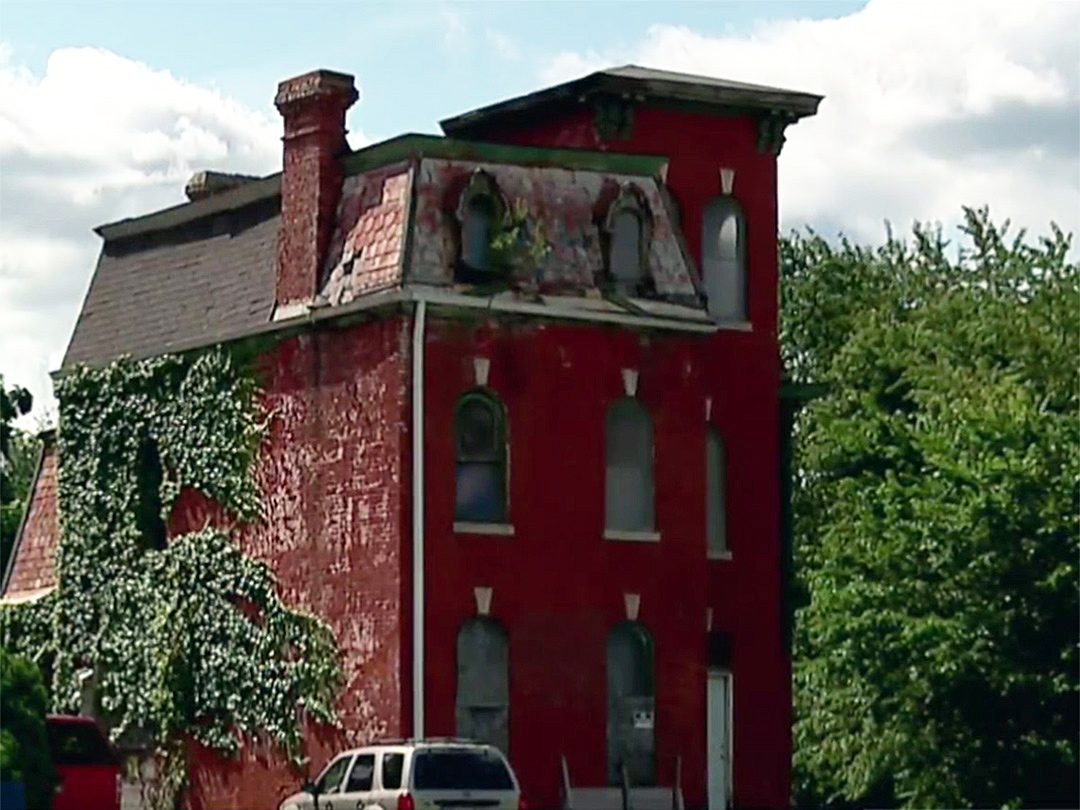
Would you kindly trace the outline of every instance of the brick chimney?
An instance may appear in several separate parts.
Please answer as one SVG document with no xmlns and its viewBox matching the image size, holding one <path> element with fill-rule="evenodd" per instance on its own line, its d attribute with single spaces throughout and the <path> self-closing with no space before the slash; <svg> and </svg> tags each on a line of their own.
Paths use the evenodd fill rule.
<svg viewBox="0 0 1080 810">
<path fill-rule="evenodd" d="M 274 103 L 284 120 L 283 151 L 283 170 L 281 184 L 281 221 L 277 257 L 276 297 L 279 313 L 285 308 L 310 302 L 315 295 L 321 267 L 331 235 L 343 178 L 339 157 L 347 151 L 345 113 L 358 97 L 353 76 L 325 70 L 317 70 L 279 83 Z"/>
</svg>

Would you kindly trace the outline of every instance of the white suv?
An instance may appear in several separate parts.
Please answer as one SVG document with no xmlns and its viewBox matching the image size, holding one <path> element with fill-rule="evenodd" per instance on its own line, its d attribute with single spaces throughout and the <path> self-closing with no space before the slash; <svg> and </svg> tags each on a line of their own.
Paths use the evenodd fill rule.
<svg viewBox="0 0 1080 810">
<path fill-rule="evenodd" d="M 318 810 L 442 810 L 451 807 L 457 810 L 525 810 L 518 781 L 506 758 L 496 747 L 469 741 L 428 739 L 387 741 L 345 752 L 331 760 L 313 783 L 305 784 L 302 790 L 283 801 L 279 810 L 315 810 L 317 801 Z"/>
</svg>

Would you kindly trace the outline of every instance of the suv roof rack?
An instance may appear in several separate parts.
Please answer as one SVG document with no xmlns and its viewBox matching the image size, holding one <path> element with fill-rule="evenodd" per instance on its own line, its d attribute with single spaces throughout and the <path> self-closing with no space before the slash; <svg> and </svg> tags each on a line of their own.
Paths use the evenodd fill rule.
<svg viewBox="0 0 1080 810">
<path fill-rule="evenodd" d="M 467 744 L 484 744 L 479 741 L 471 738 L 449 737 L 434 737 L 408 738 L 396 737 L 394 738 L 382 738 L 374 741 L 369 745 L 394 745 L 436 743 Z"/>
</svg>

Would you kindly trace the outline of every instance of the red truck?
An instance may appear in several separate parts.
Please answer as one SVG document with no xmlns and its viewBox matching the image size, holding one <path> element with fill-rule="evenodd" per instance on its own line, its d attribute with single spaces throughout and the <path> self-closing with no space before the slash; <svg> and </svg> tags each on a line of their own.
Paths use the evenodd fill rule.
<svg viewBox="0 0 1080 810">
<path fill-rule="evenodd" d="M 121 770 L 120 760 L 99 726 L 91 718 L 69 715 L 47 715 L 46 728 L 53 763 L 60 781 L 52 805 L 52 810 L 120 810 Z"/>
</svg>

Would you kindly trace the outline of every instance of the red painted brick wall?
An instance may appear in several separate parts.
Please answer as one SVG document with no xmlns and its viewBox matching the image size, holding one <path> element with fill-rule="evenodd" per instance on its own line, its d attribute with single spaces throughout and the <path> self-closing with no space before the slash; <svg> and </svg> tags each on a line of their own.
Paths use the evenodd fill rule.
<svg viewBox="0 0 1080 810">
<path fill-rule="evenodd" d="M 510 755 L 532 806 L 557 807 L 559 754 L 566 753 L 574 783 L 600 785 L 606 781 L 606 633 L 625 617 L 624 592 L 641 594 L 640 620 L 651 630 L 656 646 L 656 741 L 659 779 L 671 783 L 676 754 L 682 754 L 684 794 L 691 805 L 704 802 L 705 745 L 706 605 L 718 605 L 715 625 L 735 632 L 736 711 L 744 724 L 736 729 L 736 782 L 739 800 L 753 806 L 786 806 L 784 726 L 788 715 L 778 661 L 776 509 L 769 503 L 776 467 L 763 462 L 759 437 L 773 429 L 771 411 L 755 412 L 753 406 L 766 399 L 772 379 L 753 364 L 756 336 L 730 333 L 718 338 L 636 334 L 628 330 L 584 325 L 470 326 L 431 321 L 426 356 L 426 409 L 427 733 L 454 733 L 455 639 L 460 624 L 475 614 L 474 586 L 493 587 L 492 614 L 508 628 L 510 647 Z M 472 356 L 491 359 L 489 384 L 507 406 L 510 457 L 509 518 L 516 530 L 513 538 L 453 534 L 453 412 L 455 399 L 474 385 Z M 621 368 L 639 369 L 638 395 L 653 417 L 658 544 L 604 540 L 604 419 L 607 406 L 624 393 Z M 704 447 L 706 394 L 714 397 L 713 420 L 728 438 L 732 487 L 728 525 L 733 562 L 705 561 Z"/>
<path fill-rule="evenodd" d="M 475 134 L 479 140 L 664 155 L 670 159 L 666 183 L 677 201 L 688 249 L 699 266 L 701 255 L 701 220 L 704 204 L 720 192 L 719 168 L 735 169 L 734 195 L 746 215 L 750 334 L 721 332 L 696 351 L 701 394 L 713 396 L 713 420 L 720 429 L 727 447 L 729 536 L 733 560 L 706 564 L 707 604 L 714 609 L 714 629 L 733 634 L 734 743 L 733 782 L 735 804 L 750 807 L 787 807 L 789 799 L 791 762 L 791 696 L 790 661 L 781 639 L 778 449 L 777 244 L 777 163 L 774 155 L 757 153 L 755 126 L 749 118 L 722 117 L 636 106 L 630 140 L 601 142 L 596 138 L 589 109 L 577 109 Z M 597 339 L 596 358 L 581 358 L 590 370 L 559 396 L 576 396 L 595 374 L 617 386 L 614 356 L 605 357 L 606 344 Z M 700 493 L 703 489 L 702 437 L 685 427 L 684 485 Z M 700 526 L 704 519 L 703 494 L 680 493 L 688 499 L 681 519 Z M 602 479 L 575 479 L 567 499 L 596 499 L 592 485 L 602 486 Z M 693 780 L 705 769 L 702 761 L 684 757 L 684 779 Z M 528 403 L 529 412 L 563 406 L 560 402 Z M 695 722 L 704 725 L 704 697 L 697 701 Z M 514 454 L 547 452 L 542 442 Z M 659 499 L 662 485 L 658 468 L 658 519 L 665 507 Z M 568 472 L 554 465 L 547 471 L 565 479 Z M 600 430 L 596 415 L 590 416 L 590 430 Z M 704 696 L 703 676 L 693 688 Z M 580 457 L 575 452 L 564 460 L 571 465 Z M 696 432 L 702 408 L 693 415 Z M 642 613 L 645 618 L 650 602 L 646 596 Z M 657 465 L 664 456 L 658 444 Z M 658 734 L 666 734 L 658 718 Z"/>
<path fill-rule="evenodd" d="M 346 683 L 338 701 L 344 732 L 310 735 L 311 777 L 339 749 L 409 730 L 409 685 L 403 678 L 409 671 L 409 503 L 405 486 L 409 475 L 408 319 L 396 318 L 338 329 L 327 329 L 284 340 L 261 359 L 265 405 L 274 417 L 256 469 L 264 506 L 263 520 L 243 530 L 239 541 L 246 552 L 268 563 L 278 579 L 285 603 L 320 616 L 330 624 L 340 646 Z M 274 807 L 302 781 L 275 753 L 249 745 L 237 760 L 227 761 L 194 747 L 189 804 L 207 808 Z M 176 507 L 169 529 L 176 532 L 199 526 L 215 509 L 195 493 L 187 492 Z"/>
</svg>

